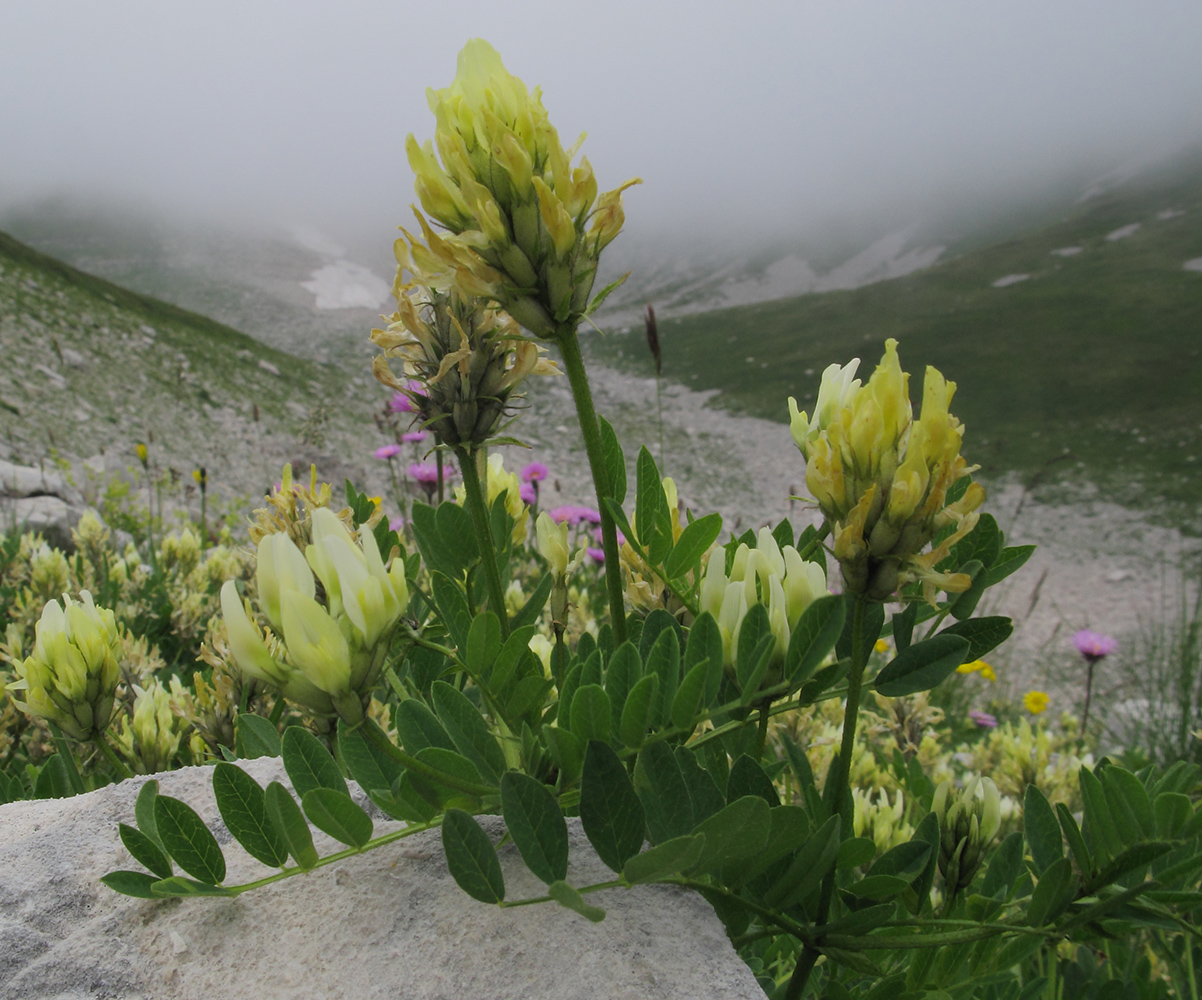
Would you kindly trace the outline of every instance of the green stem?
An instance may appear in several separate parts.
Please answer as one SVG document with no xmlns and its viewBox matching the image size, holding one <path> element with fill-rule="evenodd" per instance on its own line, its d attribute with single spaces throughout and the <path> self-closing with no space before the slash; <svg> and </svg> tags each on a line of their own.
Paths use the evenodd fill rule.
<svg viewBox="0 0 1202 1000">
<path fill-rule="evenodd" d="M 443 819 L 441 815 L 426 823 L 411 825 L 373 839 L 360 848 L 351 847 L 320 859 L 309 869 L 297 866 L 289 867 L 258 880 L 240 885 L 224 887 L 234 894 L 240 894 L 293 876 L 302 874 L 390 843 L 439 826 Z"/>
<path fill-rule="evenodd" d="M 463 779 L 433 767 L 409 755 L 390 741 L 378 727 L 361 725 L 358 730 L 378 749 L 394 759 L 410 770 L 442 785 L 477 796 L 490 795 L 497 793 L 496 787 Z"/>
<path fill-rule="evenodd" d="M 550 895 L 517 900 L 507 900 L 501 901 L 497 904 L 499 908 L 511 908 L 544 903 L 554 901 Z M 621 878 L 577 888 L 577 892 L 582 895 L 593 892 L 613 888 L 629 887 Z"/>
<path fill-rule="evenodd" d="M 770 704 L 766 703 L 759 706 L 759 712 L 758 727 L 755 759 L 758 761 L 763 759 L 768 731 L 768 726 L 771 715 L 770 710 Z"/>
<path fill-rule="evenodd" d="M 56 723 L 47 721 L 55 747 L 66 768 L 71 786 L 75 794 L 82 794 L 86 791 L 68 742 Z"/>
<path fill-rule="evenodd" d="M 852 643 L 847 698 L 840 752 L 826 781 L 835 781 L 829 803 L 832 813 L 843 817 L 842 837 L 846 838 L 850 832 L 851 822 L 850 809 L 844 809 L 851 802 L 847 786 L 854 741 L 864 669 L 868 658 L 865 630 L 867 599 L 864 595 L 858 595 L 854 605 L 851 637 Z M 796 1000 L 802 996 L 819 954 L 813 947 L 807 946 L 803 951 L 785 994 L 786 1000 Z M 835 871 L 833 867 L 823 882 L 815 923 L 821 925 L 827 922 L 835 886 Z"/>
<path fill-rule="evenodd" d="M 97 735 L 94 741 L 96 745 L 104 756 L 111 767 L 115 770 L 122 781 L 133 777 L 132 773 L 126 766 L 117 756 L 105 739 L 103 733 Z"/>
<path fill-rule="evenodd" d="M 565 324 L 559 328 L 557 338 L 574 399 L 595 489 L 601 521 L 606 579 L 612 626 L 617 646 L 626 640 L 624 596 L 615 523 L 604 501 L 614 493 L 603 459 L 599 425 L 579 344 L 575 325 Z"/>
<path fill-rule="evenodd" d="M 503 641 L 509 637 L 510 629 L 492 536 L 488 511 L 474 458 L 462 445 L 456 445 L 455 450 L 461 469 L 465 490 L 467 506 L 474 526 L 491 607 L 499 619 Z"/>
</svg>

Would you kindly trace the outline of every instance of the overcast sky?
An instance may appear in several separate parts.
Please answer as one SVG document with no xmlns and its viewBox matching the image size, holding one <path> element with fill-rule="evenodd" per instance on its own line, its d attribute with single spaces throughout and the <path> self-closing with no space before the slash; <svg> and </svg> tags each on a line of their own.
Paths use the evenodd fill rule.
<svg viewBox="0 0 1202 1000">
<path fill-rule="evenodd" d="M 914 206 L 1033 184 L 1074 164 L 1108 165 L 1146 150 L 1183 146 L 1202 139 L 1202 4 L 1194 0 L 1019 0 L 867 3 L 844 0 L 780 3 L 638 0 L 611 3 L 340 0 L 335 3 L 204 0 L 75 2 L 0 0 L 0 205 L 52 193 L 113 194 L 201 213 L 321 225 L 334 232 L 401 223 L 414 193 L 402 146 L 407 133 L 433 134 L 424 88 L 449 84 L 458 50 L 469 36 L 484 36 L 499 49 L 510 70 L 544 91 L 544 101 L 565 142 L 588 129 L 585 147 L 604 189 L 638 173 L 647 184 L 627 194 L 628 217 L 650 231 L 708 219 L 776 229 L 888 207 Z"/>
</svg>

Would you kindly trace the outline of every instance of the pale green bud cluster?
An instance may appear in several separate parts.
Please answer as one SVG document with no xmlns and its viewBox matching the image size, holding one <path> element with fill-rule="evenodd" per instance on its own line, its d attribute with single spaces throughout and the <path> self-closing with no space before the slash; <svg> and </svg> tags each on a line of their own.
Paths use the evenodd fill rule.
<svg viewBox="0 0 1202 1000">
<path fill-rule="evenodd" d="M 997 787 L 990 778 L 975 776 L 962 791 L 955 789 L 950 781 L 944 780 L 937 788 L 932 807 L 940 822 L 941 839 L 938 865 L 951 895 L 968 886 L 983 862 L 987 850 L 1001 826 L 1001 800 Z"/>
<path fill-rule="evenodd" d="M 138 774 L 151 774 L 170 769 L 172 761 L 179 749 L 182 733 L 187 724 L 176 712 L 171 693 L 156 678 L 145 688 L 134 685 L 135 699 L 131 718 L 121 718 L 120 730 L 116 734 L 116 741 Z"/>
<path fill-rule="evenodd" d="M 423 425 L 448 444 L 470 447 L 482 445 L 497 432 L 527 375 L 558 373 L 556 365 L 540 357 L 540 348 L 523 336 L 516 322 L 504 312 L 487 307 L 479 289 L 465 290 L 442 262 L 406 232 L 404 238 L 397 240 L 394 249 L 398 264 L 397 281 L 393 291 L 398 305 L 385 328 L 372 330 L 372 341 L 386 352 L 373 360 L 373 373 L 380 382 L 409 397 Z M 432 247 L 442 247 L 446 242 L 426 227 L 425 238 Z M 402 378 L 392 371 L 388 358 L 403 360 Z M 413 276 L 411 281 L 404 281 L 405 272 Z"/>
<path fill-rule="evenodd" d="M 77 603 L 64 593 L 62 606 L 56 599 L 47 603 L 37 624 L 33 654 L 14 663 L 19 679 L 8 686 L 9 691 L 24 692 L 24 700 L 13 699 L 23 711 L 56 724 L 70 737 L 82 741 L 95 738 L 106 729 L 112 715 L 114 692 L 120 676 L 118 657 L 120 642 L 113 612 L 96 606 L 90 593 L 83 589 Z"/>
<path fill-rule="evenodd" d="M 882 788 L 877 791 L 875 799 L 871 790 L 865 791 L 859 788 L 852 788 L 854 836 L 872 839 L 879 852 L 884 852 L 911 839 L 914 829 L 904 822 L 905 808 L 903 790 L 897 789 L 891 803 L 888 790 Z"/>
<path fill-rule="evenodd" d="M 387 640 L 409 601 L 403 561 L 397 557 L 386 568 L 371 530 L 362 526 L 356 539 L 335 513 L 321 506 L 312 512 L 312 540 L 303 553 L 286 533 L 264 534 L 259 541 L 257 579 L 260 610 L 271 625 L 266 635 L 251 620 L 231 580 L 223 585 L 221 599 L 230 650 L 242 672 L 280 689 L 286 697 L 322 715 L 336 714 L 352 725 L 362 719 L 364 701 L 378 679 L 387 647 Z M 317 580 L 323 584 L 325 607 L 315 597 Z"/>
<path fill-rule="evenodd" d="M 165 570 L 173 570 L 182 575 L 188 575 L 198 565 L 202 550 L 200 539 L 187 527 L 181 531 L 168 533 L 163 539 L 160 548 L 160 565 Z"/>
<path fill-rule="evenodd" d="M 794 546 L 780 547 L 768 527 L 759 530 L 755 549 L 743 543 L 737 547 L 729 575 L 725 570 L 725 551 L 718 548 L 710 557 L 701 587 L 700 610 L 710 612 L 717 620 L 723 640 L 725 667 L 733 669 L 737 664 L 738 639 L 743 622 L 751 607 L 758 603 L 766 605 L 772 630 L 776 640 L 772 656 L 773 665 L 782 665 L 792 632 L 801 616 L 813 601 L 828 594 L 825 575 L 818 564 L 803 560 Z"/>
</svg>

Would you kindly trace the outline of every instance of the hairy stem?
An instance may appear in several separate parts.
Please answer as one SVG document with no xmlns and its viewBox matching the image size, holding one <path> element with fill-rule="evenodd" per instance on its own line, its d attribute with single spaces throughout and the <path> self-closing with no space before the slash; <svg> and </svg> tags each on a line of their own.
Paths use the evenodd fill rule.
<svg viewBox="0 0 1202 1000">
<path fill-rule="evenodd" d="M 864 669 L 869 658 L 865 632 L 867 597 L 858 594 L 854 605 L 851 636 L 852 642 L 847 698 L 840 752 L 827 779 L 834 782 L 830 803 L 832 814 L 843 816 L 843 837 L 847 837 L 851 827 L 850 798 L 847 786 L 859 707 Z M 797 1000 L 803 995 L 814 966 L 820 953 L 813 947 L 807 945 L 801 955 L 785 994 L 786 1000 Z M 823 882 L 815 922 L 818 926 L 827 922 L 835 886 L 835 871 L 833 867 Z"/>
<path fill-rule="evenodd" d="M 509 637 L 510 629 L 491 531 L 489 515 L 474 458 L 461 446 L 456 445 L 455 452 L 461 468 L 466 496 L 466 502 L 474 527 L 481 558 L 491 609 L 498 617 L 503 640 Z"/>
<path fill-rule="evenodd" d="M 109 764 L 116 772 L 122 781 L 131 778 L 133 774 L 117 756 L 104 737 L 103 733 L 99 733 L 94 741 Z"/>
<path fill-rule="evenodd" d="M 558 342 L 571 387 L 595 489 L 601 521 L 606 580 L 612 625 L 617 646 L 626 640 L 624 597 L 615 523 L 604 501 L 612 495 L 612 488 L 603 459 L 599 424 L 593 402 L 592 395 L 579 345 L 576 327 L 565 323 L 559 330 Z"/>
</svg>

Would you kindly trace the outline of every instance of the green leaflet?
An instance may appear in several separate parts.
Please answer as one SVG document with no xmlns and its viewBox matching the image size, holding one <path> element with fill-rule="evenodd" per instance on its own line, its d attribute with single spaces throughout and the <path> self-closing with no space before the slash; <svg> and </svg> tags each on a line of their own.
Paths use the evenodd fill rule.
<svg viewBox="0 0 1202 1000">
<path fill-rule="evenodd" d="M 641 850 L 645 834 L 645 809 L 617 753 L 609 746 L 598 741 L 591 741 L 586 748 L 581 779 L 579 812 L 582 826 L 586 835 L 602 861 L 615 872 L 621 872 L 629 859 Z"/>
<path fill-rule="evenodd" d="M 502 814 L 509 832 L 523 859 L 532 872 L 548 885 L 566 878 L 569 846 L 566 822 L 554 796 L 548 787 L 530 776 L 514 771 L 507 771 L 501 780 Z"/>
<path fill-rule="evenodd" d="M 288 850 L 286 842 L 267 814 L 265 794 L 262 788 L 250 775 L 234 764 L 219 761 L 214 768 L 213 787 L 218 808 L 229 832 L 249 854 L 270 867 L 283 867 L 287 860 Z"/>
<path fill-rule="evenodd" d="M 303 795 L 302 804 L 306 817 L 319 829 L 340 842 L 355 848 L 362 848 L 371 840 L 373 825 L 370 816 L 345 793 L 324 787 L 310 790 Z"/>
<path fill-rule="evenodd" d="M 332 756 L 316 737 L 300 726 L 292 726 L 286 730 L 282 740 L 282 756 L 286 772 L 298 796 L 302 797 L 312 789 L 325 787 L 347 794 L 347 786 Z"/>
<path fill-rule="evenodd" d="M 217 884 L 224 880 L 226 872 L 225 860 L 217 841 L 194 810 L 181 800 L 159 794 L 154 801 L 155 820 L 159 836 L 168 855 L 187 873 L 203 883 Z"/>
<path fill-rule="evenodd" d="M 449 871 L 461 889 L 473 898 L 486 903 L 498 903 L 505 898 L 505 886 L 498 858 L 488 835 L 471 815 L 461 810 L 453 808 L 446 811 L 441 828 L 442 841 Z"/>
</svg>

